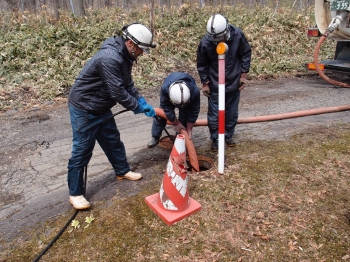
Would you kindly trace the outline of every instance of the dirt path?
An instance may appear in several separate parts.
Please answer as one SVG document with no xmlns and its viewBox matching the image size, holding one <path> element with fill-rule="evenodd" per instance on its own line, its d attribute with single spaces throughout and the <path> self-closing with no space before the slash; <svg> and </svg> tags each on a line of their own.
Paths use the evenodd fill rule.
<svg viewBox="0 0 350 262">
<path fill-rule="evenodd" d="M 27 232 L 35 226 L 39 227 L 49 220 L 65 213 L 72 209 L 68 202 L 68 192 L 66 180 L 67 162 L 70 156 L 71 142 L 71 130 L 66 103 L 62 102 L 38 108 L 19 111 L 10 111 L 0 114 L 0 182 L 1 186 L 0 195 L 0 233 L 2 240 L 21 239 L 28 237 Z M 153 149 L 147 149 L 146 145 L 150 138 L 151 120 L 143 115 L 134 115 L 131 111 L 119 115 L 115 118 L 127 151 L 129 161 L 133 168 L 143 173 L 144 179 L 138 182 L 122 181 L 116 181 L 112 169 L 100 148 L 96 146 L 93 157 L 88 168 L 88 175 L 87 198 L 94 203 L 112 198 L 117 195 L 134 194 L 151 179 L 152 169 L 156 166 L 165 165 L 170 153 L 159 146 Z M 331 86 L 317 77 L 310 78 L 291 78 L 265 82 L 252 82 L 242 93 L 240 107 L 240 118 L 275 114 L 326 107 L 350 105 L 350 89 Z M 235 139 L 238 143 L 245 140 L 283 140 L 299 132 L 304 132 L 311 128 L 323 129 L 333 125 L 350 122 L 350 111 L 310 116 L 277 121 L 246 124 L 239 124 L 236 129 Z M 195 127 L 193 134 L 193 139 L 196 150 L 209 151 L 210 142 L 207 127 Z M 154 106 L 158 108 L 158 91 L 146 95 L 147 100 Z M 202 97 L 202 104 L 200 119 L 205 119 L 207 104 L 205 97 Z M 118 112 L 124 108 L 117 107 L 112 110 Z M 168 127 L 169 132 L 173 133 L 172 128 Z M 159 174 L 160 180 L 163 174 Z"/>
</svg>

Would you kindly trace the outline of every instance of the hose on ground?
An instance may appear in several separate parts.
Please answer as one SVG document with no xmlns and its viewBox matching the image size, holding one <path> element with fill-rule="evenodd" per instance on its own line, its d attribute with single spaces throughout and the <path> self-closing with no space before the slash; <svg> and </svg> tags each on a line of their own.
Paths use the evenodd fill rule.
<svg viewBox="0 0 350 262">
<path fill-rule="evenodd" d="M 313 115 L 329 113 L 332 113 L 344 111 L 349 111 L 350 109 L 350 105 L 344 105 L 346 106 L 342 106 L 330 107 L 322 108 L 306 110 L 297 111 L 286 113 L 271 115 L 259 116 L 244 118 L 239 118 L 236 124 L 249 123 L 264 122 L 269 121 L 273 121 L 286 119 L 300 117 L 308 116 Z M 196 121 L 195 126 L 206 126 L 208 125 L 207 120 L 208 119 L 201 119 Z"/>
<path fill-rule="evenodd" d="M 34 262 L 35 262 L 39 261 L 41 257 L 45 254 L 57 240 L 59 238 L 69 225 L 74 219 L 79 212 L 79 210 L 75 210 L 74 214 L 73 214 L 64 226 L 50 242 L 33 261 Z M 87 166 L 85 166 L 84 171 L 85 175 L 84 176 L 84 193 L 83 195 L 85 196 L 86 189 L 87 173 Z"/>
<path fill-rule="evenodd" d="M 350 87 L 350 85 L 342 82 L 331 79 L 327 76 L 325 74 L 321 69 L 318 61 L 318 57 L 320 48 L 325 39 L 327 38 L 328 34 L 324 34 L 319 40 L 316 46 L 314 53 L 314 62 L 316 70 L 322 79 L 333 85 L 339 86 L 342 87 Z"/>
</svg>

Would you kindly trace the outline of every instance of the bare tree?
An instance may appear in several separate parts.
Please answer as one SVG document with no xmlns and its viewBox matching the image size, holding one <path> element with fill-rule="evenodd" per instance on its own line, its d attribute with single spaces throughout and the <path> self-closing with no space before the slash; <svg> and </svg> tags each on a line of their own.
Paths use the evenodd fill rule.
<svg viewBox="0 0 350 262">
<path fill-rule="evenodd" d="M 85 2 L 85 8 L 88 8 L 93 7 L 93 2 L 95 1 L 91 0 L 87 0 L 83 1 Z"/>
<path fill-rule="evenodd" d="M 152 31 L 152 35 L 153 34 L 155 30 L 154 25 L 154 16 L 155 2 L 154 4 L 155 0 L 150 0 L 150 30 Z"/>
<path fill-rule="evenodd" d="M 202 8 L 204 7 L 205 3 L 205 1 L 203 0 L 199 0 L 199 7 Z"/>
<path fill-rule="evenodd" d="M 59 13 L 60 5 L 60 1 L 55 0 L 51 0 L 51 1 L 50 5 L 53 10 L 54 16 L 55 19 L 58 20 L 59 20 L 60 16 L 60 11 Z"/>
<path fill-rule="evenodd" d="M 106 8 L 107 7 L 112 7 L 112 1 L 110 0 L 105 0 L 104 4 Z"/>
<path fill-rule="evenodd" d="M 19 9 L 19 1 L 17 0 L 5 0 L 6 2 L 13 11 L 18 11 Z"/>
<path fill-rule="evenodd" d="M 74 15 L 77 16 L 85 16 L 84 0 L 70 0 L 71 4 L 71 8 Z"/>
</svg>

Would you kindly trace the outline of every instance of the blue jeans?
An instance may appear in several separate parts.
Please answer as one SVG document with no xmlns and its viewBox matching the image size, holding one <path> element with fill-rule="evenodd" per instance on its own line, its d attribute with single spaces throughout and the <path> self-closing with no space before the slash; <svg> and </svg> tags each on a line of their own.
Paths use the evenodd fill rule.
<svg viewBox="0 0 350 262">
<path fill-rule="evenodd" d="M 234 134 L 234 133 L 238 118 L 238 109 L 240 97 L 240 90 L 231 92 L 225 93 L 225 139 L 231 138 Z M 211 136 L 210 137 L 211 140 L 214 141 L 218 139 L 218 102 L 219 100 L 218 93 L 210 92 L 210 98 L 208 98 L 208 109 L 207 118 L 209 131 Z"/>
<path fill-rule="evenodd" d="M 123 143 L 120 139 L 120 134 L 118 130 L 114 119 L 110 110 L 101 115 L 94 115 L 84 110 L 78 109 L 69 104 L 69 109 L 72 129 L 73 133 L 73 138 L 72 153 L 68 163 L 68 174 L 67 178 L 68 182 L 69 192 L 70 196 L 77 196 L 85 194 L 83 177 L 84 167 L 87 166 L 91 158 L 96 141 L 97 141 L 106 155 L 114 170 L 117 176 L 122 176 L 131 170 L 127 161 L 126 156 L 125 148 Z"/>
</svg>

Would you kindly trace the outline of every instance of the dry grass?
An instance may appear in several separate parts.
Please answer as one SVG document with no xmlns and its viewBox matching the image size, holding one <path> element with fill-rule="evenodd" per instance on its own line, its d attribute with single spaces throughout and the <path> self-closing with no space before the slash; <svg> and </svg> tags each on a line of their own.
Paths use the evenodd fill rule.
<svg viewBox="0 0 350 262">
<path fill-rule="evenodd" d="M 349 225 L 350 221 L 349 212 L 350 136 L 350 125 L 346 124 L 320 130 L 312 130 L 304 134 L 299 134 L 288 141 L 269 142 L 263 141 L 245 141 L 226 151 L 228 165 L 224 176 L 217 177 L 213 169 L 197 174 L 190 174 L 190 196 L 202 204 L 202 210 L 171 226 L 167 226 L 144 202 L 145 197 L 158 191 L 160 185 L 156 178 L 137 195 L 123 199 L 115 198 L 112 205 L 102 207 L 104 203 L 98 203 L 101 208 L 79 213 L 77 218 L 83 226 L 72 231 L 67 230 L 40 261 L 260 261 L 338 261 L 349 260 L 350 250 Z M 49 236 L 39 235 L 44 244 L 40 247 L 36 237 L 16 248 L 4 261 L 28 261 L 34 258 L 54 236 L 62 226 L 66 218 L 61 218 L 57 223 L 48 226 L 55 229 Z M 83 228 L 85 217 L 92 215 L 96 218 L 88 228 Z M 159 175 L 160 170 L 154 170 Z"/>
<path fill-rule="evenodd" d="M 39 13 L 35 15 L 25 14 L 13 17 L 9 14 L 4 14 L 0 19 L 0 44 L 2 48 L 0 57 L 0 110 L 19 109 L 29 107 L 59 98 L 66 97 L 75 79 L 86 62 L 99 48 L 103 41 L 115 33 L 120 35 L 120 30 L 124 24 L 137 21 L 149 25 L 149 11 L 146 7 L 129 11 L 120 9 L 90 10 L 85 17 L 76 19 L 67 13 L 62 13 L 60 22 L 52 22 L 48 13 Z M 307 73 L 304 64 L 313 60 L 313 53 L 318 39 L 305 37 L 308 26 L 314 26 L 313 8 L 301 13 L 295 13 L 288 9 L 281 9 L 272 17 L 274 10 L 267 8 L 249 8 L 242 6 L 216 8 L 208 7 L 203 9 L 193 6 L 184 5 L 180 8 L 164 12 L 155 10 L 154 39 L 158 46 L 152 51 L 150 56 L 143 56 L 133 70 L 133 77 L 137 87 L 143 89 L 159 87 L 166 76 L 172 71 L 186 71 L 195 77 L 199 76 L 196 69 L 196 52 L 199 41 L 206 33 L 205 26 L 208 18 L 214 13 L 220 12 L 229 18 L 229 22 L 241 28 L 244 32 L 252 48 L 252 61 L 248 79 L 275 78 L 294 73 Z M 320 52 L 320 59 L 330 59 L 334 56 L 335 48 L 335 41 L 325 41 Z"/>
</svg>

